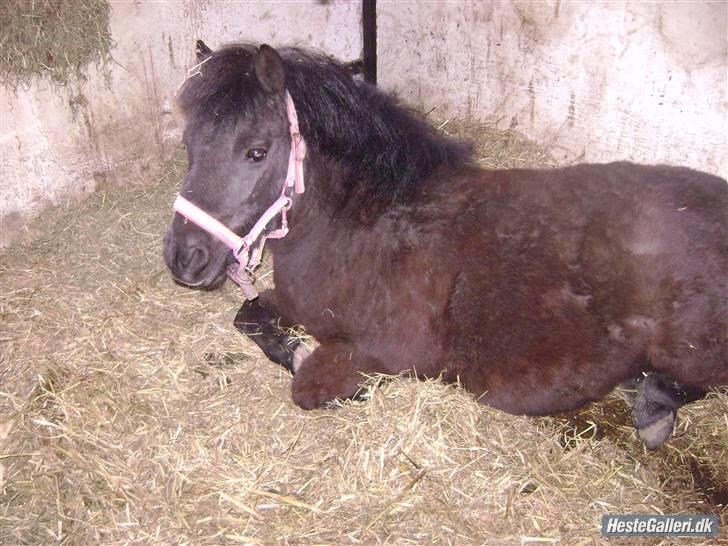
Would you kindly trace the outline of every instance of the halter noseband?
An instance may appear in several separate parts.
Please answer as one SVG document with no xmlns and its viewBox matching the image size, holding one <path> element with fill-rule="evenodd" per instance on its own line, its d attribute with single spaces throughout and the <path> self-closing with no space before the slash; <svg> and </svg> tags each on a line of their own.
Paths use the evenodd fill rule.
<svg viewBox="0 0 728 546">
<path fill-rule="evenodd" d="M 287 175 L 279 197 L 260 217 L 246 236 L 240 237 L 219 221 L 180 195 L 176 199 L 173 207 L 175 211 L 201 228 L 230 248 L 239 265 L 229 265 L 227 275 L 242 288 L 247 299 L 251 300 L 256 298 L 258 294 L 253 285 L 254 280 L 253 271 L 260 264 L 264 245 L 267 239 L 281 239 L 289 233 L 287 213 L 293 205 L 291 193 L 301 194 L 305 192 L 303 164 L 306 154 L 306 144 L 299 130 L 296 108 L 290 95 L 286 90 L 285 97 L 291 141 Z M 268 225 L 279 213 L 281 217 L 281 224 L 279 228 L 268 233 L 263 233 Z"/>
</svg>

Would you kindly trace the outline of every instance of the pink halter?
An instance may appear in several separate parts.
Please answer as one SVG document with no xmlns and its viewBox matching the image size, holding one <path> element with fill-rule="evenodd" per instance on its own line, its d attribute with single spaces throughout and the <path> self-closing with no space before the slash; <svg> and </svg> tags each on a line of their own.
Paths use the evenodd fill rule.
<svg viewBox="0 0 728 546">
<path fill-rule="evenodd" d="M 285 97 L 290 130 L 291 142 L 287 175 L 279 197 L 261 216 L 246 236 L 240 237 L 223 224 L 179 194 L 173 205 L 174 210 L 219 240 L 231 249 L 239 265 L 231 265 L 227 271 L 228 276 L 242 288 L 247 299 L 251 300 L 256 298 L 258 294 L 253 285 L 254 280 L 253 271 L 260 264 L 264 245 L 267 239 L 279 239 L 285 237 L 288 232 L 287 212 L 292 206 L 291 190 L 300 195 L 305 192 L 303 164 L 306 154 L 306 144 L 299 130 L 296 108 L 290 95 L 286 90 Z M 264 232 L 268 224 L 279 214 L 281 215 L 281 227 L 266 234 Z"/>
</svg>

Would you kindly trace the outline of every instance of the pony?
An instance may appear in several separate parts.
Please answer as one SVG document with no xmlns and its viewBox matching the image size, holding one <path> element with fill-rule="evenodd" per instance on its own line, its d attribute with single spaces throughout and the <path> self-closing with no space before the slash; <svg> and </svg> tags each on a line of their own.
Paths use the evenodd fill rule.
<svg viewBox="0 0 728 546">
<path fill-rule="evenodd" d="M 657 447 L 672 434 L 678 407 L 728 383 L 728 186 L 722 178 L 688 168 L 620 162 L 541 169 L 489 170 L 474 165 L 469 144 L 445 136 L 391 95 L 353 77 L 345 64 L 306 49 L 233 44 L 214 51 L 198 42 L 198 66 L 179 90 L 178 103 L 186 121 L 183 138 L 190 163 L 179 196 L 211 217 L 234 239 L 250 231 L 244 254 L 275 227 L 278 238 L 267 242 L 273 259 L 275 288 L 243 303 L 234 325 L 259 345 L 268 358 L 293 371 L 292 400 L 303 409 L 318 408 L 335 399 L 355 398 L 367 374 L 411 374 L 460 384 L 485 404 L 512 414 L 547 415 L 570 411 L 602 398 L 621 383 L 636 384 L 633 421 L 648 449 Z M 177 211 L 164 239 L 164 259 L 176 283 L 207 290 L 220 287 L 241 253 Z M 309 355 L 284 329 L 299 324 L 320 343 Z M 286 192 L 292 170 L 301 170 L 296 192 Z M 302 140 L 308 145 L 305 160 L 296 150 Z M 268 214 L 274 201 L 283 217 Z"/>
</svg>

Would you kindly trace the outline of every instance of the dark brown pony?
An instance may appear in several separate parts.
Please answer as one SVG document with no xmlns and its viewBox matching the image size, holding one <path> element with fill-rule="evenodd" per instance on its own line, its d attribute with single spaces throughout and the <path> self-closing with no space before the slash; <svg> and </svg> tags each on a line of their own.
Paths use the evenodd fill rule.
<svg viewBox="0 0 728 546">
<path fill-rule="evenodd" d="M 634 411 L 635 424 L 650 448 L 670 437 L 678 407 L 712 387 L 728 384 L 728 185 L 720 178 L 686 168 L 615 163 L 544 170 L 485 170 L 472 164 L 468 146 L 441 135 L 390 96 L 351 77 L 341 63 L 303 50 L 235 45 L 213 52 L 200 44 L 200 66 L 181 88 L 179 104 L 187 119 L 185 137 L 190 167 L 181 194 L 242 235 L 280 193 L 291 145 L 283 98 L 286 88 L 293 98 L 308 147 L 305 194 L 294 196 L 288 237 L 268 243 L 274 259 L 275 290 L 243 305 L 235 321 L 239 329 L 251 335 L 271 359 L 293 370 L 293 401 L 307 409 L 357 394 L 363 374 L 413 372 L 419 376 L 458 381 L 484 403 L 514 414 L 543 415 L 570 410 L 599 399 L 625 380 L 639 382 Z M 210 290 L 221 285 L 233 257 L 228 248 L 177 214 L 165 238 L 165 260 L 177 282 Z M 301 324 L 321 345 L 294 367 L 294 344 L 275 327 Z"/>
</svg>

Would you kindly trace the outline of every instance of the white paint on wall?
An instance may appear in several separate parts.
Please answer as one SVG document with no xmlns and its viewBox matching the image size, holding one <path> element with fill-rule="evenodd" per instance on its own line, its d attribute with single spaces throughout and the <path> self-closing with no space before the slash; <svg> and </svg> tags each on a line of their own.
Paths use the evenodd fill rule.
<svg viewBox="0 0 728 546">
<path fill-rule="evenodd" d="M 431 1 L 378 1 L 379 75 L 382 88 L 396 90 L 406 101 L 426 111 L 435 108 L 437 117 L 463 117 L 496 123 L 500 128 L 514 127 L 549 148 L 563 161 L 607 161 L 620 159 L 688 165 L 724 176 L 728 175 L 728 2 L 606 2 L 549 0 L 528 2 L 473 0 Z M 16 92 L 0 87 L 0 247 L 13 239 L 31 215 L 108 183 L 123 183 L 169 151 L 179 140 L 180 122 L 174 114 L 173 94 L 194 60 L 195 40 L 201 38 L 214 48 L 238 40 L 313 47 L 348 61 L 359 57 L 361 50 L 360 1 L 279 0 L 238 2 L 204 0 L 136 1 L 112 1 L 111 30 L 115 41 L 114 60 L 106 72 L 90 65 L 87 82 L 61 90 L 40 79 Z"/>
<path fill-rule="evenodd" d="M 28 219 L 50 205 L 57 205 L 94 190 L 101 184 L 123 183 L 148 169 L 150 163 L 166 155 L 179 140 L 180 122 L 174 112 L 174 93 L 195 60 L 195 41 L 200 38 L 213 48 L 234 41 L 266 42 L 274 45 L 302 45 L 319 49 L 346 60 L 357 59 L 361 53 L 361 12 L 359 2 L 306 0 L 284 1 L 215 2 L 208 0 L 153 1 L 111 1 L 111 33 L 116 45 L 112 52 L 114 60 L 105 71 L 95 66 L 87 66 L 88 81 L 61 89 L 39 79 L 16 91 L 0 86 L 0 246 L 6 245 L 21 232 Z"/>
<path fill-rule="evenodd" d="M 682 164 L 724 176 L 728 175 L 728 124 L 726 94 L 728 87 L 728 3 L 692 1 L 670 2 L 605 2 L 548 0 L 531 2 L 460 0 L 453 1 L 383 2 L 378 3 L 379 32 L 379 70 L 381 86 L 395 91 L 415 106 L 426 111 L 435 108 L 437 117 L 466 117 L 496 123 L 499 128 L 514 127 L 549 148 L 562 161 L 607 161 L 625 159 L 648 163 Z"/>
</svg>

